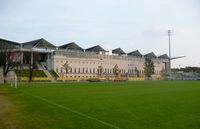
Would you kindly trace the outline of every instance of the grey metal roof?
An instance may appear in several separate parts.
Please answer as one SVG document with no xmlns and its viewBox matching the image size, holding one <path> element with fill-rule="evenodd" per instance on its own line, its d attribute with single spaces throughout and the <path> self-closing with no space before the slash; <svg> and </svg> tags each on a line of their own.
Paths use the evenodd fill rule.
<svg viewBox="0 0 200 129">
<path fill-rule="evenodd" d="M 80 46 L 73 42 L 70 43 L 66 44 L 65 44 L 61 46 L 57 47 L 63 49 L 77 50 L 80 51 L 84 51 L 84 49 L 80 47 Z"/>
<path fill-rule="evenodd" d="M 126 55 L 132 56 L 141 57 L 142 57 L 142 54 L 137 50 L 132 52 L 131 52 Z"/>
<path fill-rule="evenodd" d="M 27 42 L 23 43 L 23 47 L 26 48 L 30 49 L 33 48 L 37 48 L 52 49 L 56 49 L 56 46 L 55 46 L 46 40 L 42 38 L 40 39 L 39 39 Z"/>
<path fill-rule="evenodd" d="M 1 48 L 10 47 L 15 48 L 19 48 L 20 46 L 20 44 L 16 42 L 8 40 L 2 39 L 0 37 L 0 44 Z"/>
<path fill-rule="evenodd" d="M 144 57 L 154 58 L 158 57 L 152 52 L 151 53 L 145 54 Z"/>
<path fill-rule="evenodd" d="M 18 43 L 17 42 L 4 39 L 0 38 L 0 42 L 11 43 L 9 44 L 18 45 L 20 44 Z"/>
<path fill-rule="evenodd" d="M 97 45 L 98 46 L 91 47 L 85 50 L 86 51 L 93 52 L 97 52 L 104 51 L 105 53 L 105 51 L 101 46 Z"/>
<path fill-rule="evenodd" d="M 119 54 L 119 55 L 126 54 L 121 48 L 117 48 L 117 49 L 112 50 L 112 53 Z"/>
<path fill-rule="evenodd" d="M 164 55 L 158 56 L 158 58 L 169 59 L 169 56 L 166 54 L 162 54 Z"/>
</svg>

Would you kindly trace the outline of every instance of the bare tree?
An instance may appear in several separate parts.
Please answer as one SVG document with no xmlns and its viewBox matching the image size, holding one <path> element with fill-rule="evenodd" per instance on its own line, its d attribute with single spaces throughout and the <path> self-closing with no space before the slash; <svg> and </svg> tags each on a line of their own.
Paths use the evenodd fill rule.
<svg viewBox="0 0 200 129">
<path fill-rule="evenodd" d="M 137 67 L 135 67 L 136 78 L 137 77 L 141 76 L 140 75 L 140 73 Z"/>
<path fill-rule="evenodd" d="M 163 78 L 161 79 L 166 79 L 166 78 L 168 75 L 165 69 L 163 67 L 161 71 L 160 72 L 160 76 Z"/>
<path fill-rule="evenodd" d="M 103 66 L 98 66 L 97 73 L 98 77 L 101 78 L 103 74 Z"/>
<path fill-rule="evenodd" d="M 32 54 L 34 53 L 30 52 L 25 52 L 24 55 L 26 61 L 28 62 L 29 66 L 29 81 L 28 79 L 29 83 L 32 81 L 33 71 L 33 60 L 32 62 L 33 57 L 30 56 L 34 56 Z M 31 58 L 32 58 L 32 59 L 31 60 Z"/>
<path fill-rule="evenodd" d="M 67 75 L 71 70 L 71 65 L 70 67 L 67 60 L 63 66 L 65 70 L 66 74 Z"/>
<path fill-rule="evenodd" d="M 7 79 L 7 74 L 11 71 L 17 66 L 19 65 L 20 57 L 19 59 L 20 55 L 19 57 L 20 53 L 17 50 L 15 45 L 10 43 L 8 43 L 5 41 L 0 41 L 0 68 L 2 68 L 4 80 L 4 82 L 5 84 L 7 80 L 6 77 Z"/>
<path fill-rule="evenodd" d="M 33 53 L 33 51 L 29 52 L 24 53 L 25 60 L 28 62 L 29 68 L 29 83 L 32 82 L 33 74 L 34 69 L 38 68 L 37 67 L 36 62 L 38 61 L 39 57 L 38 53 Z"/>
</svg>

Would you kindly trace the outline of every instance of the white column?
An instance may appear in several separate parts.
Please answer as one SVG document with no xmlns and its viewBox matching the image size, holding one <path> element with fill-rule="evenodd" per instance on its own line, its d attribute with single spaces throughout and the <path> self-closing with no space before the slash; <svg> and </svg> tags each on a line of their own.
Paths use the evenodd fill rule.
<svg viewBox="0 0 200 129">
<path fill-rule="evenodd" d="M 23 63 L 23 53 L 22 50 L 20 55 L 22 56 L 20 56 L 21 66 Z"/>
<path fill-rule="evenodd" d="M 31 52 L 31 67 L 33 67 L 33 52 Z"/>
</svg>

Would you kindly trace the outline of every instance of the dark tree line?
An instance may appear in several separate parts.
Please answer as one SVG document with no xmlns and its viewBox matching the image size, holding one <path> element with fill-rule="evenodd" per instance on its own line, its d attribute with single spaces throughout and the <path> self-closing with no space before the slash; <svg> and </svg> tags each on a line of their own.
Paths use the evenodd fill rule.
<svg viewBox="0 0 200 129">
<path fill-rule="evenodd" d="M 183 68 L 175 68 L 171 70 L 176 72 L 177 71 L 190 72 L 195 72 L 200 73 L 200 67 L 188 67 L 190 66 Z"/>
</svg>

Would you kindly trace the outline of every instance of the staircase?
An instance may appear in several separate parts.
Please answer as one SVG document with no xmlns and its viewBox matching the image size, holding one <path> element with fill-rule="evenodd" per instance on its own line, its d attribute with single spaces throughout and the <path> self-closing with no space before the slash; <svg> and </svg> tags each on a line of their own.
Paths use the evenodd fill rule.
<svg viewBox="0 0 200 129">
<path fill-rule="evenodd" d="M 48 70 L 46 70 L 46 68 L 44 64 L 42 62 L 41 64 L 37 64 L 37 66 L 39 70 L 43 70 L 43 72 L 48 76 L 46 77 L 51 78 L 51 82 L 55 82 L 56 81 L 54 77 L 50 74 Z"/>
<path fill-rule="evenodd" d="M 51 78 L 51 81 L 54 82 L 55 82 L 55 78 L 50 74 L 48 70 L 44 70 L 43 68 L 44 73 L 48 76 L 47 77 Z"/>
</svg>

